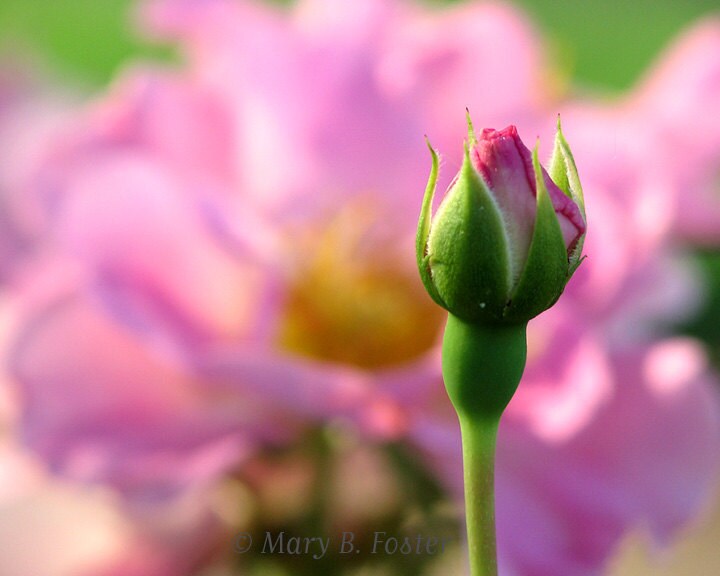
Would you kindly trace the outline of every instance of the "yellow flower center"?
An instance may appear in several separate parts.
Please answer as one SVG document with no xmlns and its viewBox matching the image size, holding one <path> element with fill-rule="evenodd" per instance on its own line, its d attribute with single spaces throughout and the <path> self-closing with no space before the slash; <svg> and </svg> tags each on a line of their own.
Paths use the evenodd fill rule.
<svg viewBox="0 0 720 576">
<path fill-rule="evenodd" d="M 287 350 L 318 359 L 372 369 L 388 367 L 412 361 L 435 344 L 443 314 L 424 291 L 415 268 L 411 242 L 393 237 L 391 226 L 372 217 L 367 208 L 351 205 L 332 218 L 328 224 L 308 234 L 297 243 L 301 265 L 287 299 L 284 318 L 279 335 L 279 344 Z"/>
</svg>

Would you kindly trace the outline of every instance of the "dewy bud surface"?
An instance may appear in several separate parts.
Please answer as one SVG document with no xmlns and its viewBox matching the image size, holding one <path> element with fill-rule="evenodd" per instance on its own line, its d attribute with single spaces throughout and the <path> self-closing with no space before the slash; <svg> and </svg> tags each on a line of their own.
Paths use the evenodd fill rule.
<svg viewBox="0 0 720 576">
<path fill-rule="evenodd" d="M 582 193 L 573 158 L 558 124 L 551 167 L 554 180 L 537 160 L 537 149 L 533 153 L 523 144 L 514 125 L 503 130 L 485 129 L 477 139 L 470 124 L 469 139 L 462 168 L 451 184 L 433 219 L 430 214 L 438 168 L 437 154 L 431 149 L 433 166 L 421 213 L 417 238 L 418 264 L 423 281 L 432 298 L 454 315 L 471 322 L 525 322 L 549 307 L 556 301 L 579 263 L 586 226 Z"/>
</svg>

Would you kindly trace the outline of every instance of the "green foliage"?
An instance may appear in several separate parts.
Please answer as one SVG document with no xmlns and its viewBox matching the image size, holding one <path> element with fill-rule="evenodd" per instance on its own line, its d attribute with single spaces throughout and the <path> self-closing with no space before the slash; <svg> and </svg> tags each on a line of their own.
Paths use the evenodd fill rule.
<svg viewBox="0 0 720 576">
<path fill-rule="evenodd" d="M 716 250 L 698 250 L 695 255 L 695 259 L 703 271 L 704 275 L 705 287 L 707 293 L 700 310 L 690 321 L 679 327 L 681 332 L 698 338 L 704 341 L 708 347 L 709 354 L 716 368 L 720 369 L 720 324 L 718 320 L 720 316 L 720 253 Z"/>
<path fill-rule="evenodd" d="M 168 58 L 169 51 L 143 43 L 132 30 L 131 0 L 1 0 L 0 9 L 0 53 L 9 54 L 11 58 L 37 60 L 51 71 L 85 83 L 104 84 L 111 78 L 117 68 L 127 59 L 134 56 L 142 56 Z"/>
<path fill-rule="evenodd" d="M 526 9 L 532 19 L 551 40 L 558 58 L 567 67 L 571 77 L 579 83 L 613 90 L 629 88 L 640 74 L 651 64 L 662 49 L 684 26 L 705 14 L 718 9 L 717 0 L 636 0 L 629 2 L 622 0 L 612 0 L 579 2 L 575 0 L 517 0 L 516 4 Z"/>
</svg>

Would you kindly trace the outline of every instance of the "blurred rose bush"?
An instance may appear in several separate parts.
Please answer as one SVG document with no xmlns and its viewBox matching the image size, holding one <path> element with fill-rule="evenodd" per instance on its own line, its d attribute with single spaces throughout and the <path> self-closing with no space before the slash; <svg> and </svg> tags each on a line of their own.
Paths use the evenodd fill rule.
<svg viewBox="0 0 720 576">
<path fill-rule="evenodd" d="M 416 279 L 413 242 L 428 162 L 423 133 L 445 154 L 445 178 L 460 166 L 465 106 L 482 126 L 516 125 L 548 142 L 559 110 L 585 187 L 590 224 L 585 261 L 557 307 L 531 324 L 527 374 L 502 424 L 498 454 L 498 538 L 503 575 L 595 575 L 627 529 L 643 524 L 662 542 L 704 504 L 717 462 L 718 416 L 714 379 L 698 342 L 672 336 L 672 325 L 692 314 L 701 290 L 699 277 L 682 257 L 688 240 L 717 245 L 720 215 L 716 178 L 720 165 L 720 124 L 713 121 L 720 97 L 720 22 L 708 20 L 682 37 L 632 93 L 617 101 L 558 97 L 546 82 L 548 69 L 539 39 L 523 16 L 507 6 L 472 2 L 435 10 L 406 2 L 303 0 L 287 10 L 239 0 L 155 0 L 140 4 L 141 24 L 154 37 L 180 45 L 185 63 L 177 68 L 133 64 L 106 93 L 74 113 L 59 135 L 43 137 L 20 175 L 12 162 L 2 164 L 2 246 L 5 365 L 19 402 L 18 428 L 25 444 L 63 478 L 118 488 L 140 519 L 158 518 L 179 501 L 210 509 L 206 492 L 267 447 L 291 444 L 305 430 L 336 422 L 356 430 L 369 442 L 398 441 L 414 448 L 451 492 L 461 487 L 460 435 L 440 381 L 438 339 L 442 318 Z M 194 562 L 143 564 L 137 555 L 138 574 L 189 574 Z M 165 545 L 187 547 L 164 523 Z M 4 151 L 19 142 L 0 125 Z M 209 536 L 206 514 L 194 527 Z M 198 540 L 197 549 L 211 550 L 210 537 Z"/>
</svg>

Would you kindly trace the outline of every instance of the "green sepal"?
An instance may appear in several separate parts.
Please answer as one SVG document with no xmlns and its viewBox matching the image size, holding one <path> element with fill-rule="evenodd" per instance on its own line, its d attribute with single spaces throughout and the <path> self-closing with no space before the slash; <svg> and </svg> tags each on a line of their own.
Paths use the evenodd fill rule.
<svg viewBox="0 0 720 576">
<path fill-rule="evenodd" d="M 560 116 L 558 116 L 557 123 L 557 129 L 555 137 L 553 152 L 551 158 L 548 172 L 551 178 L 560 189 L 578 205 L 584 220 L 586 218 L 583 190 L 581 185 L 573 155 L 562 131 Z"/>
<path fill-rule="evenodd" d="M 439 208 L 429 234 L 428 245 L 433 284 L 448 311 L 465 320 L 500 321 L 511 287 L 508 242 L 500 211 L 485 184 L 472 165 L 466 145 L 464 161 L 459 174 Z"/>
<path fill-rule="evenodd" d="M 472 121 L 469 110 L 470 109 L 466 108 L 466 119 L 468 130 L 467 145 L 470 149 L 477 143 L 477 139 Z"/>
<path fill-rule="evenodd" d="M 423 199 L 416 237 L 416 257 L 419 273 L 422 281 L 427 291 L 433 300 L 439 305 L 446 308 L 446 306 L 439 294 L 432 280 L 432 275 L 429 264 L 430 257 L 427 253 L 428 239 L 430 234 L 432 215 L 432 207 L 439 170 L 439 158 L 437 152 L 434 150 L 429 141 L 426 141 L 431 154 L 432 160 L 431 170 Z"/>
<path fill-rule="evenodd" d="M 569 197 L 573 200 L 580 210 L 583 220 L 587 223 L 584 201 L 584 196 L 577 169 L 571 150 L 562 132 L 560 117 L 558 114 L 556 135 L 548 172 L 554 183 Z M 569 257 L 569 266 L 568 279 L 572 276 L 584 258 L 582 254 L 585 235 L 582 235 Z"/>
<path fill-rule="evenodd" d="M 527 321 L 547 309 L 558 299 L 568 281 L 568 257 L 558 218 L 546 188 L 536 146 L 533 152 L 532 159 L 536 182 L 537 207 L 533 235 L 525 265 L 505 313 L 505 318 L 509 320 Z"/>
</svg>

